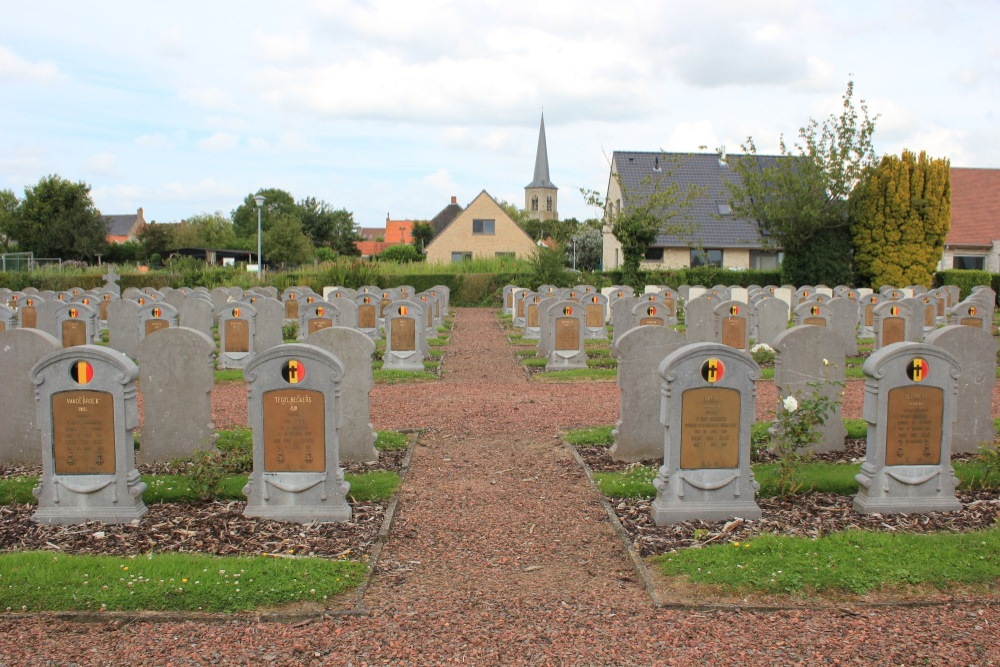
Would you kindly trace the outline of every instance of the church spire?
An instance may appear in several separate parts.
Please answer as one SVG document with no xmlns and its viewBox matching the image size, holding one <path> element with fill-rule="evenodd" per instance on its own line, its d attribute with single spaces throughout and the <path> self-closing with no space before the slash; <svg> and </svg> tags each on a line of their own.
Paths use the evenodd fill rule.
<svg viewBox="0 0 1000 667">
<path fill-rule="evenodd" d="M 548 162 L 544 120 L 544 114 L 542 114 L 540 126 L 533 181 L 525 187 L 533 188 L 557 189 L 550 179 Z"/>
</svg>

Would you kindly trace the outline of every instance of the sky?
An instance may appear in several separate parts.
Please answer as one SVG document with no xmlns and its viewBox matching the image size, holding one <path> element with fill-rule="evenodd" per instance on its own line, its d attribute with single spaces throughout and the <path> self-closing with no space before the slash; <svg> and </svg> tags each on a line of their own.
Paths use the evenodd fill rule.
<svg viewBox="0 0 1000 667">
<path fill-rule="evenodd" d="M 761 153 L 776 153 L 780 135 L 791 139 L 806 122 L 838 113 L 848 79 L 876 119 L 875 148 L 879 154 L 921 149 L 958 167 L 1000 168 L 1000 2 L 748 0 L 687 1 L 357 0 L 146 2 L 40 0 L 7 4 L 0 28 L 0 187 L 19 194 L 50 173 L 89 184 L 95 205 L 105 214 L 129 214 L 142 206 L 146 221 L 175 222 L 200 213 L 230 212 L 259 188 L 279 188 L 350 210 L 362 227 L 384 226 L 385 219 L 431 219 L 455 196 L 463 207 L 483 191 L 523 207 L 525 186 L 532 180 L 540 117 L 544 110 L 551 179 L 559 189 L 559 217 L 596 218 L 599 211 L 587 205 L 579 189 L 606 190 L 611 152 L 616 150 L 737 151 L 749 135 Z"/>
</svg>

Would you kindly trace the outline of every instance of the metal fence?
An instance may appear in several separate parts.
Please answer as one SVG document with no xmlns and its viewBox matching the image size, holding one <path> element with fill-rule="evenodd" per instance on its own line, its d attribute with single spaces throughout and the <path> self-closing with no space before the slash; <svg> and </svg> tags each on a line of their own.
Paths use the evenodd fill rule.
<svg viewBox="0 0 1000 667">
<path fill-rule="evenodd" d="M 0 254 L 0 271 L 9 271 L 13 272 L 30 271 L 46 266 L 61 266 L 62 262 L 61 258 L 35 258 L 32 252 L 17 252 L 11 253 Z"/>
</svg>

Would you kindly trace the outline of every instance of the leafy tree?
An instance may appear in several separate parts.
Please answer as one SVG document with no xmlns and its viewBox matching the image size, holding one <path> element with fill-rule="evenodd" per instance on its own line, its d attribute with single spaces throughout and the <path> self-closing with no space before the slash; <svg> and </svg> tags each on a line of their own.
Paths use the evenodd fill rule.
<svg viewBox="0 0 1000 667">
<path fill-rule="evenodd" d="M 413 239 L 413 244 L 421 253 L 425 247 L 433 240 L 435 234 L 433 226 L 429 222 L 419 221 L 415 221 L 411 232 Z"/>
<path fill-rule="evenodd" d="M 378 259 L 403 263 L 408 262 L 420 261 L 424 258 L 423 254 L 412 245 L 408 244 L 389 246 L 378 257 Z"/>
<path fill-rule="evenodd" d="M 223 249 L 234 249 L 237 243 L 234 225 L 220 210 L 212 214 L 204 213 L 193 216 L 175 226 L 174 233 L 174 247 L 181 248 L 185 247 L 196 248 Z M 254 240 L 256 235 L 256 227 L 254 227 Z"/>
<path fill-rule="evenodd" d="M 38 257 L 57 257 L 65 259 L 90 259 L 103 252 L 107 245 L 108 222 L 94 205 L 90 195 L 90 186 L 83 182 L 73 183 L 56 175 L 51 175 L 41 179 L 36 185 L 25 189 L 25 197 L 19 206 L 10 231 L 17 241 L 19 251 L 31 251 Z"/>
<path fill-rule="evenodd" d="M 883 285 L 930 285 L 938 262 L 941 257 L 950 223 L 950 162 L 946 159 L 930 159 L 924 151 L 918 155 L 904 149 L 901 157 L 885 155 L 880 164 L 868 172 L 852 193 L 850 203 L 855 261 L 859 272 L 876 290 Z"/>
<path fill-rule="evenodd" d="M 280 215 L 272 219 L 271 227 L 263 235 L 263 245 L 262 252 L 265 263 L 274 264 L 301 264 L 308 261 L 312 258 L 314 251 L 312 244 L 302 231 L 302 224 L 299 218 L 294 213 Z"/>
<path fill-rule="evenodd" d="M 733 214 L 757 221 L 760 228 L 764 247 L 783 250 L 782 279 L 793 284 L 825 283 L 834 284 L 850 282 L 852 277 L 849 232 L 848 197 L 867 169 L 876 164 L 872 142 L 876 118 L 869 117 L 866 104 L 862 99 L 856 108 L 853 100 L 854 84 L 850 79 L 843 97 L 843 110 L 839 116 L 832 115 L 821 124 L 812 118 L 798 133 L 798 141 L 791 149 L 781 138 L 779 159 L 769 166 L 760 160 L 752 136 L 742 147 L 747 156 L 730 161 L 741 178 L 731 191 Z"/>
<path fill-rule="evenodd" d="M 14 251 L 14 247 L 12 231 L 16 223 L 17 211 L 20 203 L 16 195 L 12 190 L 6 189 L 0 190 L 0 252 L 10 252 Z"/>
<path fill-rule="evenodd" d="M 162 257 L 167 256 L 170 249 L 176 248 L 181 246 L 176 245 L 174 238 L 175 225 L 169 224 L 163 224 L 149 223 L 144 226 L 138 234 L 138 239 L 142 246 L 142 256 L 147 258 L 154 254 L 158 254 Z"/>
<path fill-rule="evenodd" d="M 362 239 L 356 230 L 353 214 L 345 209 L 334 209 L 324 201 L 311 197 L 307 197 L 298 203 L 304 232 L 314 245 L 330 247 L 339 254 L 346 255 L 354 255 L 359 254 L 354 243 Z"/>
<path fill-rule="evenodd" d="M 136 263 L 148 258 L 150 254 L 146 252 L 142 242 L 131 240 L 120 243 L 112 243 L 103 257 L 103 261 L 109 264 L 113 264 Z"/>
<path fill-rule="evenodd" d="M 599 270 L 603 257 L 603 234 L 599 228 L 586 227 L 573 236 L 570 243 L 566 247 L 567 261 L 573 267 L 574 245 L 575 240 L 575 269 L 589 271 Z"/>
<path fill-rule="evenodd" d="M 550 248 L 544 245 L 536 246 L 535 254 L 532 259 L 532 271 L 528 282 L 533 285 L 552 284 L 558 286 L 567 286 L 570 282 L 565 264 L 565 248 L 561 246 Z"/>
<path fill-rule="evenodd" d="M 294 215 L 299 217 L 299 210 L 291 194 L 283 190 L 272 188 L 265 188 L 260 190 L 255 194 L 265 196 L 265 201 L 261 210 L 261 228 L 263 233 L 269 230 L 274 220 L 285 215 Z M 237 237 L 246 238 L 256 238 L 258 215 L 258 209 L 252 195 L 246 196 L 242 204 L 232 212 L 232 219 L 235 232 Z"/>
</svg>

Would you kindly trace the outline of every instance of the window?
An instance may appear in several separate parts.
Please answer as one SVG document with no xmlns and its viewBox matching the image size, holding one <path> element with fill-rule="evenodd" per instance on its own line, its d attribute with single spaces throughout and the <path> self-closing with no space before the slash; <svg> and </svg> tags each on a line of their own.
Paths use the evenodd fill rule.
<svg viewBox="0 0 1000 667">
<path fill-rule="evenodd" d="M 756 250 L 750 250 L 749 257 L 749 268 L 752 270 L 759 270 L 763 271 L 776 270 L 780 267 L 783 253 L 779 252 L 771 252 Z"/>
<path fill-rule="evenodd" d="M 651 247 L 646 250 L 644 257 L 646 260 L 657 261 L 662 261 L 664 253 L 664 248 L 660 247 Z"/>
<path fill-rule="evenodd" d="M 537 211 L 538 209 L 538 196 L 536 195 L 532 195 L 530 203 L 530 210 L 533 211 Z"/>
<path fill-rule="evenodd" d="M 546 203 L 546 211 L 552 212 L 553 208 L 553 200 L 552 196 L 547 196 Z"/>
<path fill-rule="evenodd" d="M 491 235 L 495 235 L 495 220 L 491 219 L 473 219 L 473 234 Z"/>
<path fill-rule="evenodd" d="M 457 263 L 472 259 L 472 255 L 471 251 L 456 251 L 451 253 L 452 263 Z"/>
<path fill-rule="evenodd" d="M 967 256 L 955 255 L 953 258 L 953 268 L 963 270 L 985 270 L 985 256 Z"/>
<path fill-rule="evenodd" d="M 696 249 L 692 248 L 690 256 L 690 267 L 709 266 L 722 268 L 722 261 L 723 257 L 721 249 Z"/>
</svg>

